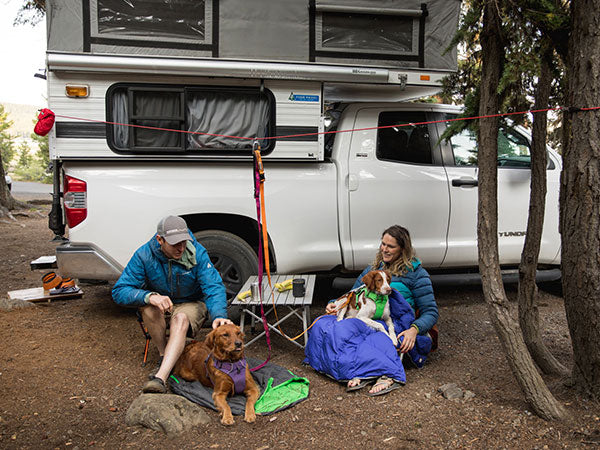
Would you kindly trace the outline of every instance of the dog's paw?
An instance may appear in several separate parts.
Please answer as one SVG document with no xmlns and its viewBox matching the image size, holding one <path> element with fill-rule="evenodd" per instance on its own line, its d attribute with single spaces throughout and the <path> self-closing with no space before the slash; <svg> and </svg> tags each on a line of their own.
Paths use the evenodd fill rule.
<svg viewBox="0 0 600 450">
<path fill-rule="evenodd" d="M 224 425 L 229 426 L 234 424 L 234 420 L 232 416 L 228 417 L 223 417 L 221 420 L 221 424 Z"/>
<path fill-rule="evenodd" d="M 398 343 L 398 341 L 396 337 L 394 336 L 390 336 L 390 340 L 391 339 L 394 346 L 395 347 L 397 347 Z"/>
<path fill-rule="evenodd" d="M 246 413 L 244 419 L 245 422 L 250 423 L 254 423 L 256 419 L 256 416 L 254 412 L 250 413 Z"/>
</svg>

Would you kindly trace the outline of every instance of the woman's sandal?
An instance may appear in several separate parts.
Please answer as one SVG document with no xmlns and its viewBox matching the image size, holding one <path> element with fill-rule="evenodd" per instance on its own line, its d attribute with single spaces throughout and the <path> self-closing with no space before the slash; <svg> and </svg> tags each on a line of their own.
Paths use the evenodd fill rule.
<svg viewBox="0 0 600 450">
<path fill-rule="evenodd" d="M 367 395 L 370 396 L 377 396 L 386 394 L 394 390 L 400 388 L 401 384 L 386 376 L 381 376 L 377 381 L 373 387 L 380 385 L 387 385 L 387 387 L 377 392 L 368 392 Z"/>
<path fill-rule="evenodd" d="M 353 381 L 358 381 L 358 383 L 352 386 L 347 385 L 346 389 L 346 392 L 350 392 L 355 391 L 361 389 L 370 384 L 374 380 L 365 380 L 357 378 L 352 379 L 347 382 L 349 383 Z"/>
</svg>

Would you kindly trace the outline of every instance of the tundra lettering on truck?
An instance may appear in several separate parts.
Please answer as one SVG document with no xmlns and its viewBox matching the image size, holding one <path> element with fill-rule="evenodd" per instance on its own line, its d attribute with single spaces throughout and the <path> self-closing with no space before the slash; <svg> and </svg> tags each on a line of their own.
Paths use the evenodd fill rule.
<svg viewBox="0 0 600 450">
<path fill-rule="evenodd" d="M 499 232 L 499 237 L 510 237 L 515 236 L 517 237 L 526 236 L 526 232 L 524 231 L 508 231 L 506 232 Z"/>
</svg>

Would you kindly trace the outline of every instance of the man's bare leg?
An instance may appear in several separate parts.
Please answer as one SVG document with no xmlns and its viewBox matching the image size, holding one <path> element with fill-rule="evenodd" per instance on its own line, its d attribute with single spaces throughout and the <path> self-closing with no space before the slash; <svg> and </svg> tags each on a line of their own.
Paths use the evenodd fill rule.
<svg viewBox="0 0 600 450">
<path fill-rule="evenodd" d="M 179 313 L 171 318 L 170 325 L 170 335 L 164 351 L 164 356 L 159 370 L 155 375 L 155 377 L 161 378 L 165 383 L 170 374 L 185 346 L 185 341 L 189 325 L 189 321 L 186 315 L 182 313 Z"/>
<path fill-rule="evenodd" d="M 166 344 L 166 324 L 164 314 L 157 307 L 150 305 L 140 308 L 140 309 L 144 323 L 147 328 L 152 340 L 156 347 L 161 357 L 164 356 Z"/>
</svg>

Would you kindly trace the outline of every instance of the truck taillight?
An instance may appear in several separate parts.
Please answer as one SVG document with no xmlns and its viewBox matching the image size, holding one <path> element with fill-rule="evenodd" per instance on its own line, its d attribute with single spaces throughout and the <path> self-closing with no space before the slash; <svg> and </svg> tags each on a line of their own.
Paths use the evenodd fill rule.
<svg viewBox="0 0 600 450">
<path fill-rule="evenodd" d="M 73 228 L 87 218 L 87 186 L 85 181 L 69 176 L 65 176 L 64 191 L 63 201 L 68 228 Z"/>
</svg>

